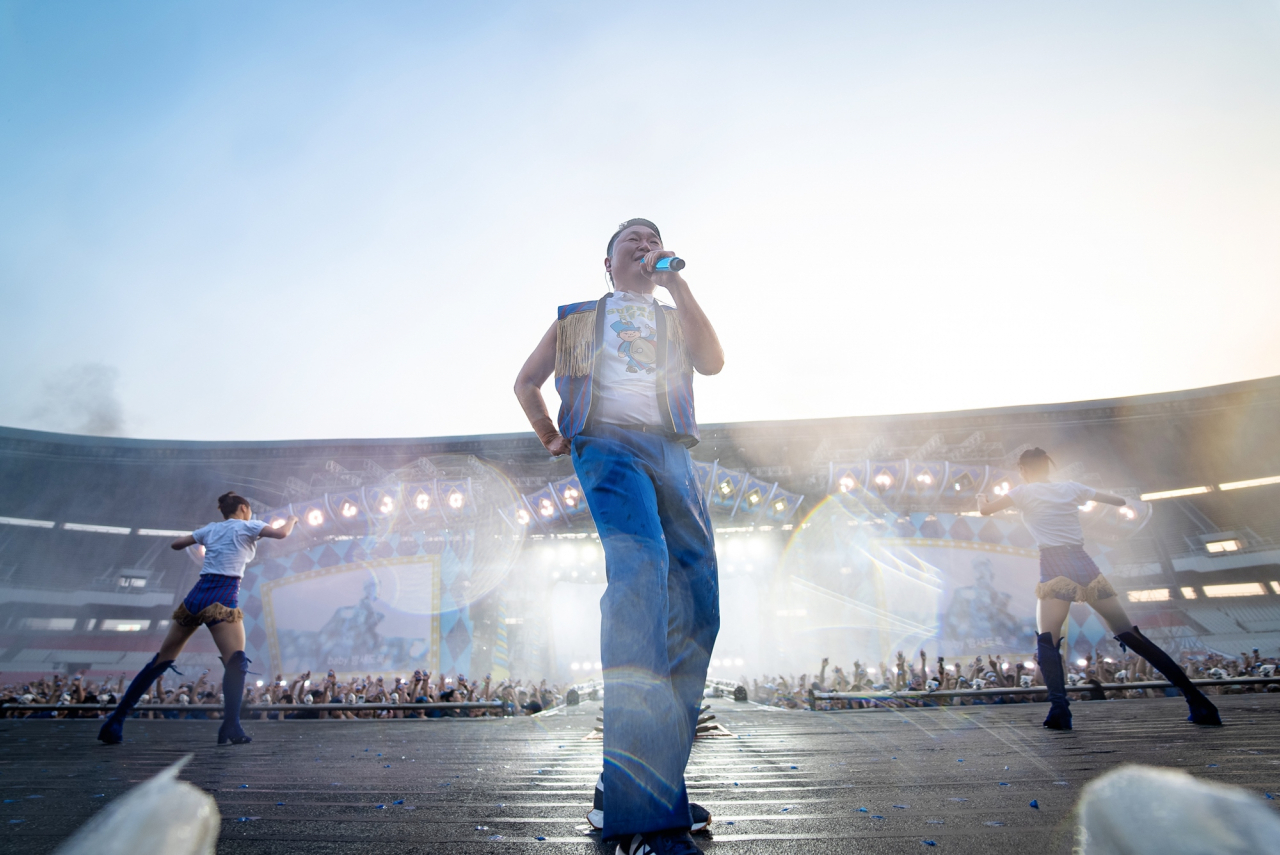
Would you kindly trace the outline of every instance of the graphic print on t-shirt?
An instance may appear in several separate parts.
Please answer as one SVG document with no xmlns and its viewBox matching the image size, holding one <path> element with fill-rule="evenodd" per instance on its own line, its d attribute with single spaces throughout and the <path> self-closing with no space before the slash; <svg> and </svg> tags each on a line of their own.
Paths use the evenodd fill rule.
<svg viewBox="0 0 1280 855">
<path fill-rule="evenodd" d="M 656 372 L 657 352 L 656 330 L 651 322 L 655 320 L 653 307 L 649 305 L 637 305 L 633 304 L 607 308 L 606 314 L 620 316 L 609 325 L 621 341 L 617 349 L 617 357 L 626 362 L 626 372 L 652 374 Z M 644 330 L 639 326 L 643 322 Z"/>
</svg>

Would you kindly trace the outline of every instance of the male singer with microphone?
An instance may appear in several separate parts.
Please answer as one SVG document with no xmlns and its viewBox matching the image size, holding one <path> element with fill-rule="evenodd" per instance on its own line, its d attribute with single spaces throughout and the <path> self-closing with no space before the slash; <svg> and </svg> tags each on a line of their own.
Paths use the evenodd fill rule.
<svg viewBox="0 0 1280 855">
<path fill-rule="evenodd" d="M 698 441 L 692 390 L 693 371 L 709 376 L 720 372 L 725 357 L 715 332 L 679 271 L 683 264 L 664 245 L 657 225 L 643 218 L 624 222 L 609 240 L 604 266 L 615 290 L 596 300 L 565 305 L 518 375 L 515 393 L 540 440 L 553 456 L 570 455 L 605 550 L 608 586 L 601 600 L 601 647 L 604 670 L 604 767 L 590 819 L 606 839 L 618 840 L 617 855 L 689 855 L 700 852 L 689 835 L 711 821 L 705 810 L 689 803 L 683 776 L 694 738 L 710 655 L 719 629 L 718 580 L 712 528 L 704 499 L 695 478 L 688 449 Z M 539 388 L 553 372 L 561 404 L 557 426 L 550 418 Z M 665 287 L 675 306 L 656 301 L 655 286 Z"/>
</svg>

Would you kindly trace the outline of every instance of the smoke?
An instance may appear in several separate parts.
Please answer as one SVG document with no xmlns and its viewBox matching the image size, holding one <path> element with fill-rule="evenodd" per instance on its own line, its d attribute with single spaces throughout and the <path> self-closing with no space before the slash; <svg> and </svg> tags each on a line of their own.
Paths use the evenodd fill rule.
<svg viewBox="0 0 1280 855">
<path fill-rule="evenodd" d="M 45 381 L 40 402 L 29 412 L 33 427 L 54 431 L 104 436 L 123 436 L 124 428 L 123 409 L 115 391 L 119 373 L 116 368 L 102 363 L 87 363 L 73 366 Z"/>
</svg>

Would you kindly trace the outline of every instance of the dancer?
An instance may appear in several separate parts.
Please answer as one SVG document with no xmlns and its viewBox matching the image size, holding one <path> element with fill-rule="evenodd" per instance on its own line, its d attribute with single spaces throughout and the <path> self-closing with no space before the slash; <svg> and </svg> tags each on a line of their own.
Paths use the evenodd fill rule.
<svg viewBox="0 0 1280 855">
<path fill-rule="evenodd" d="M 172 666 L 187 642 L 201 625 L 207 625 L 219 650 L 225 668 L 222 686 L 224 701 L 224 718 L 218 733 L 218 744 L 244 744 L 252 740 L 241 728 L 239 718 L 249 661 L 244 654 L 245 637 L 241 611 L 237 606 L 238 592 L 246 564 L 254 558 L 258 538 L 282 539 L 290 535 L 298 519 L 291 515 L 281 527 L 275 529 L 253 518 L 248 500 L 231 491 L 218 497 L 218 506 L 224 518 L 221 522 L 214 522 L 172 542 L 171 549 L 180 550 L 198 544 L 204 546 L 204 559 L 199 580 L 176 610 L 167 636 L 156 656 L 135 676 L 118 705 L 101 728 L 97 738 L 107 744 L 119 744 L 123 738 L 123 725 L 131 710 L 156 679 Z"/>
<path fill-rule="evenodd" d="M 1121 507 L 1127 503 L 1124 498 L 1104 493 L 1075 482 L 1049 482 L 1052 460 L 1042 448 L 1032 448 L 1021 453 L 1018 466 L 1024 482 L 992 502 L 983 493 L 978 496 L 978 511 L 985 517 L 1011 507 L 1021 511 L 1024 524 L 1040 547 L 1040 582 L 1037 586 L 1037 660 L 1049 694 L 1050 710 L 1043 726 L 1057 730 L 1070 730 L 1072 726 L 1060 647 L 1062 630 L 1072 602 L 1087 603 L 1105 621 L 1122 647 L 1140 654 L 1182 692 L 1189 706 L 1188 720 L 1199 725 L 1222 725 L 1216 708 L 1191 681 L 1179 664 L 1134 626 L 1118 601 L 1115 591 L 1083 548 L 1083 535 L 1077 508 L 1089 501 Z"/>
<path fill-rule="evenodd" d="M 712 526 L 687 450 L 698 440 L 692 393 L 692 373 L 718 374 L 725 360 L 715 332 L 680 273 L 655 268 L 659 260 L 675 255 L 664 248 L 658 227 L 646 219 L 625 221 L 608 241 L 604 268 L 615 290 L 600 299 L 560 306 L 557 318 L 520 371 L 514 390 L 537 436 L 553 456 L 570 455 L 605 550 L 607 587 L 601 601 L 601 646 L 605 685 L 603 769 L 591 818 L 606 840 L 618 840 L 618 855 L 688 855 L 700 852 L 689 836 L 690 829 L 710 822 L 709 813 L 689 803 L 683 776 L 693 741 L 711 652 L 719 627 L 718 580 Z M 552 373 L 562 402 L 557 425 L 550 420 L 540 388 Z M 654 300 L 654 286 L 667 288 L 675 307 Z"/>
</svg>

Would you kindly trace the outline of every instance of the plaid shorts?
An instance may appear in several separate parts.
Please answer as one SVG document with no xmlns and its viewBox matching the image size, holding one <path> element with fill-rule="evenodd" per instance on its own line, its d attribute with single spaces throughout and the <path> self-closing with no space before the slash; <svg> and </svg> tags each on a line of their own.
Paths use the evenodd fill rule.
<svg viewBox="0 0 1280 855">
<path fill-rule="evenodd" d="M 1059 599 L 1068 601 L 1089 603 L 1117 595 L 1106 578 L 1081 545 L 1040 547 L 1040 583 L 1037 587 L 1037 598 L 1042 599 Z"/>
<path fill-rule="evenodd" d="M 185 626 L 215 625 L 224 621 L 236 622 L 242 619 L 242 613 L 238 606 L 238 594 L 241 581 L 239 577 L 216 574 L 203 574 L 173 614 L 173 619 L 179 624 Z"/>
</svg>

